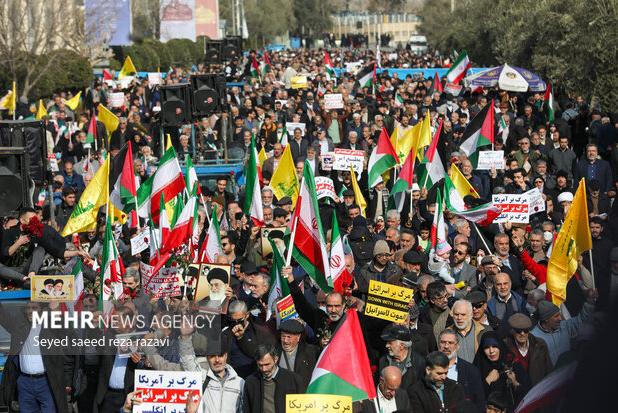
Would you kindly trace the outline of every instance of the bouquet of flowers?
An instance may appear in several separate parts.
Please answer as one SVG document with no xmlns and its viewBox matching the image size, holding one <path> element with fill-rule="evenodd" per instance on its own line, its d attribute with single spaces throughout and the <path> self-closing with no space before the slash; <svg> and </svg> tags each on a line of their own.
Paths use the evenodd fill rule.
<svg viewBox="0 0 618 413">
<path fill-rule="evenodd" d="M 29 220 L 28 224 L 22 224 L 21 229 L 22 233 L 31 237 L 40 239 L 43 235 L 43 225 L 36 214 Z"/>
</svg>

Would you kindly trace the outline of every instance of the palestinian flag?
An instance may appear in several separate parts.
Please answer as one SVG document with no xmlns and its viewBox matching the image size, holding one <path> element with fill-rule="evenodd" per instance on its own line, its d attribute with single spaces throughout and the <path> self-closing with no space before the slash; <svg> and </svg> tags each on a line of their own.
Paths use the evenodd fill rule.
<svg viewBox="0 0 618 413">
<path fill-rule="evenodd" d="M 437 191 L 436 203 L 436 207 L 434 215 L 434 219 L 431 228 L 430 236 L 431 242 L 431 252 L 439 255 L 448 252 L 452 249 L 447 240 L 447 229 L 444 218 L 443 211 L 443 204 L 440 192 L 442 191 Z"/>
<path fill-rule="evenodd" d="M 412 188 L 414 177 L 414 167 L 415 161 L 414 148 L 411 148 L 410 152 L 405 161 L 402 167 L 392 188 L 391 193 L 393 196 L 397 193 L 404 192 Z"/>
<path fill-rule="evenodd" d="M 548 83 L 544 96 L 543 101 L 543 107 L 547 115 L 547 119 L 549 123 L 554 123 L 554 100 L 553 89 L 551 83 Z"/>
<path fill-rule="evenodd" d="M 113 80 L 113 77 L 111 73 L 106 69 L 104 69 L 103 72 L 103 80 Z"/>
<path fill-rule="evenodd" d="M 373 381 L 371 368 L 362 331 L 356 310 L 350 309 L 346 313 L 330 341 L 319 357 L 306 392 L 310 394 L 332 394 L 352 397 L 352 401 L 358 401 L 376 398 L 376 388 Z"/>
<path fill-rule="evenodd" d="M 187 193 L 191 196 L 195 195 L 197 196 L 201 195 L 201 189 L 197 175 L 191 157 L 187 155 L 186 160 L 186 172 L 185 176 Z"/>
<path fill-rule="evenodd" d="M 333 210 L 331 240 L 330 259 L 329 257 L 330 271 L 334 291 L 344 294 L 345 290 L 352 284 L 353 279 L 346 266 L 343 244 L 343 240 L 340 234 L 339 227 L 335 210 Z"/>
<path fill-rule="evenodd" d="M 255 146 L 255 140 L 252 135 L 249 157 L 245 172 L 246 181 L 243 211 L 246 215 L 250 216 L 255 226 L 264 226 L 263 207 L 260 184 L 259 161 L 258 163 L 257 152 Z"/>
<path fill-rule="evenodd" d="M 96 115 L 93 114 L 89 122 L 87 132 L 86 139 L 85 143 L 88 143 L 93 144 L 97 138 L 97 132 Z"/>
<path fill-rule="evenodd" d="M 466 50 L 463 50 L 457 57 L 457 58 L 450 67 L 446 75 L 448 82 L 453 83 L 459 83 L 465 76 L 467 71 L 471 66 Z"/>
<path fill-rule="evenodd" d="M 457 188 L 448 176 L 445 177 L 444 194 L 444 198 L 447 209 L 456 215 L 467 220 L 475 223 L 481 226 L 487 226 L 493 222 L 501 213 L 501 209 L 497 207 L 490 202 L 473 208 L 467 208 L 463 198 Z"/>
<path fill-rule="evenodd" d="M 115 157 L 111 160 L 111 169 L 109 179 L 109 187 L 111 188 L 110 201 L 117 209 L 126 213 L 131 213 L 131 223 L 134 228 L 138 226 L 138 217 L 136 211 L 137 188 L 133 164 L 132 144 L 125 144 Z"/>
<path fill-rule="evenodd" d="M 170 252 L 184 244 L 191 238 L 193 230 L 193 222 L 195 218 L 197 207 L 197 199 L 195 196 L 191 196 L 186 204 L 185 204 L 180 213 L 175 219 L 173 226 L 168 233 L 162 236 L 163 240 L 160 253 L 165 254 L 166 252 Z M 160 222 L 166 221 L 166 214 L 162 214 L 161 217 Z"/>
<path fill-rule="evenodd" d="M 255 56 L 252 59 L 250 72 L 252 77 L 259 80 L 260 82 L 260 74 L 259 65 L 257 60 Z"/>
<path fill-rule="evenodd" d="M 438 92 L 442 93 L 443 91 L 442 81 L 441 80 L 437 72 L 435 72 L 433 81 L 432 88 L 433 92 Z"/>
<path fill-rule="evenodd" d="M 172 200 L 180 193 L 185 190 L 185 182 L 174 147 L 169 147 L 165 152 L 159 163 L 158 167 L 155 173 L 140 186 L 137 192 L 138 206 L 138 216 L 146 218 L 152 215 L 153 223 L 158 224 L 160 211 L 160 200 L 163 195 L 166 200 Z"/>
<path fill-rule="evenodd" d="M 270 242 L 273 253 L 270 288 L 268 299 L 266 320 L 270 319 L 272 312 L 275 307 L 277 301 L 290 295 L 289 285 L 286 278 L 285 280 L 281 274 L 281 270 L 284 265 L 284 260 L 280 251 L 275 242 L 269 238 L 268 241 Z"/>
<path fill-rule="evenodd" d="M 426 152 L 423 162 L 419 167 L 421 177 L 419 183 L 422 188 L 426 188 L 428 190 L 446 176 L 446 172 L 439 153 L 437 149 L 438 144 L 442 129 L 443 122 L 441 119 L 431 142 Z"/>
<path fill-rule="evenodd" d="M 552 372 L 528 391 L 514 411 L 514 413 L 532 413 L 546 408 L 551 410 L 553 406 L 558 405 L 569 390 L 573 388 L 573 381 L 578 365 L 578 361 L 574 360 Z"/>
<path fill-rule="evenodd" d="M 480 149 L 485 146 L 493 144 L 494 140 L 494 100 L 492 99 L 490 104 L 487 104 L 474 118 L 467 126 L 461 140 L 460 150 L 469 158 L 474 168 L 478 166 L 478 158 Z"/>
<path fill-rule="evenodd" d="M 336 74 L 333 67 L 330 57 L 329 53 L 326 51 L 324 51 L 324 63 L 326 74 L 327 80 L 336 80 Z"/>
<path fill-rule="evenodd" d="M 268 72 L 269 74 L 272 70 L 272 65 L 268 54 L 265 52 L 263 56 L 263 60 L 262 69 L 261 73 L 263 78 Z"/>
<path fill-rule="evenodd" d="M 220 230 L 217 215 L 217 208 L 215 204 L 213 208 L 210 224 L 205 240 L 203 242 L 199 255 L 199 262 L 204 263 L 214 263 L 217 257 L 223 254 L 222 246 L 220 236 Z"/>
<path fill-rule="evenodd" d="M 383 127 L 376 146 L 372 152 L 368 164 L 368 182 L 369 188 L 373 188 L 378 183 L 381 178 L 381 175 L 396 166 L 400 162 L 387 132 Z"/>
<path fill-rule="evenodd" d="M 377 75 L 376 70 L 377 64 L 376 66 L 375 62 L 372 69 L 368 66 L 364 68 L 361 72 L 359 72 L 357 76 L 359 84 L 359 88 L 365 88 L 363 87 L 371 88 L 375 92 L 375 87 L 377 83 Z"/>
<path fill-rule="evenodd" d="M 124 267 L 117 248 L 115 239 L 113 233 L 109 215 L 106 222 L 101 263 L 101 283 L 100 303 L 114 299 L 118 299 L 121 295 L 123 291 L 122 280 L 122 275 L 124 272 Z"/>
<path fill-rule="evenodd" d="M 297 209 L 300 208 L 298 212 L 298 221 L 294 232 L 293 247 L 292 253 L 294 258 L 323 291 L 328 292 L 332 289 L 328 281 L 330 278 L 330 267 L 326 250 L 326 238 L 324 235 L 318 206 L 317 195 L 314 176 L 308 161 L 305 161 L 305 165 L 302 182 L 296 206 Z"/>
</svg>

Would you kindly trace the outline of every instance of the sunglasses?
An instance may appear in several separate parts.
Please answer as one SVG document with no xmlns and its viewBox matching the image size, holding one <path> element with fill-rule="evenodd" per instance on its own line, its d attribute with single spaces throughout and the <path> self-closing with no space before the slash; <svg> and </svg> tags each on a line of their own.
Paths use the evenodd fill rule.
<svg viewBox="0 0 618 413">
<path fill-rule="evenodd" d="M 513 329 L 516 334 L 528 334 L 530 330 L 528 329 Z"/>
<path fill-rule="evenodd" d="M 484 302 L 481 302 L 477 303 L 473 303 L 472 306 L 473 308 L 478 309 L 482 308 L 486 303 Z"/>
<path fill-rule="evenodd" d="M 455 254 L 460 255 L 466 255 L 466 252 L 460 250 L 456 250 L 455 253 Z"/>
</svg>

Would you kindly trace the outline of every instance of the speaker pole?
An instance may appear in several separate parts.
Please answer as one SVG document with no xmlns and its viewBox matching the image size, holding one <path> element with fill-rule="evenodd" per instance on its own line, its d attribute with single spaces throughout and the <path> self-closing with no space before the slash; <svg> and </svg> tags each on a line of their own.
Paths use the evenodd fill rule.
<svg viewBox="0 0 618 413">
<path fill-rule="evenodd" d="M 50 184 L 48 184 L 48 189 L 50 196 L 50 222 L 55 222 L 55 205 L 53 197 L 53 186 L 50 182 Z"/>
<path fill-rule="evenodd" d="M 222 129 L 222 136 L 224 147 L 224 158 L 226 165 L 228 162 L 228 157 L 227 136 L 227 128 L 229 113 L 226 109 L 225 113 L 222 113 L 222 123 L 221 121 Z M 225 114 L 228 116 L 223 116 L 223 114 Z"/>
</svg>

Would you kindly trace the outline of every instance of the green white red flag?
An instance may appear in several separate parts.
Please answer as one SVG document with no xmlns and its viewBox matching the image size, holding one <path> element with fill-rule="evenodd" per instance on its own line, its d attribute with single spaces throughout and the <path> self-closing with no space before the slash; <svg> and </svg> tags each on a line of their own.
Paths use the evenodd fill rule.
<svg viewBox="0 0 618 413">
<path fill-rule="evenodd" d="M 259 163 L 257 156 L 257 151 L 255 145 L 255 140 L 252 135 L 249 156 L 245 173 L 246 178 L 245 195 L 243 211 L 246 215 L 250 216 L 254 224 L 258 226 L 264 226 L 263 208 L 260 184 Z"/>
<path fill-rule="evenodd" d="M 431 242 L 431 252 L 440 255 L 448 252 L 452 249 L 447 239 L 446 225 L 444 220 L 443 209 L 443 204 L 441 195 L 441 191 L 437 191 L 436 206 L 434 214 L 434 219 L 431 228 L 430 236 Z"/>
<path fill-rule="evenodd" d="M 335 73 L 329 53 L 326 51 L 324 51 L 324 63 L 326 72 L 327 80 L 336 80 L 336 73 Z"/>
<path fill-rule="evenodd" d="M 329 262 L 330 266 L 330 272 L 334 291 L 344 294 L 347 288 L 351 286 L 353 279 L 346 266 L 343 244 L 343 240 L 340 234 L 338 222 L 335 209 L 333 212 L 331 238 L 331 245 Z"/>
<path fill-rule="evenodd" d="M 549 123 L 554 123 L 554 100 L 553 89 L 551 83 L 548 83 L 544 96 L 543 101 L 543 106 L 545 111 L 547 115 L 547 119 Z"/>
<path fill-rule="evenodd" d="M 464 131 L 461 141 L 460 149 L 470 160 L 475 169 L 478 165 L 478 160 L 480 149 L 485 146 L 493 144 L 494 140 L 494 117 L 495 113 L 494 106 L 494 100 L 492 99 L 490 104 L 487 104 L 473 119 L 468 125 Z"/>
<path fill-rule="evenodd" d="M 420 175 L 421 177 L 419 183 L 422 188 L 430 189 L 434 185 L 446 176 L 446 172 L 439 153 L 437 147 L 441 134 L 443 122 L 441 119 L 433 136 L 431 143 L 426 151 L 422 166 L 423 169 Z"/>
<path fill-rule="evenodd" d="M 472 208 L 467 208 L 465 204 L 464 200 L 448 175 L 445 176 L 444 193 L 444 198 L 447 209 L 454 214 L 469 221 L 473 222 L 481 226 L 487 226 L 493 222 L 501 213 L 501 209 L 493 205 L 493 203 L 488 203 Z"/>
<path fill-rule="evenodd" d="M 457 58 L 450 67 L 446 75 L 447 78 L 450 83 L 459 83 L 465 76 L 468 70 L 471 66 L 466 50 L 463 50 L 457 57 Z"/>
</svg>

